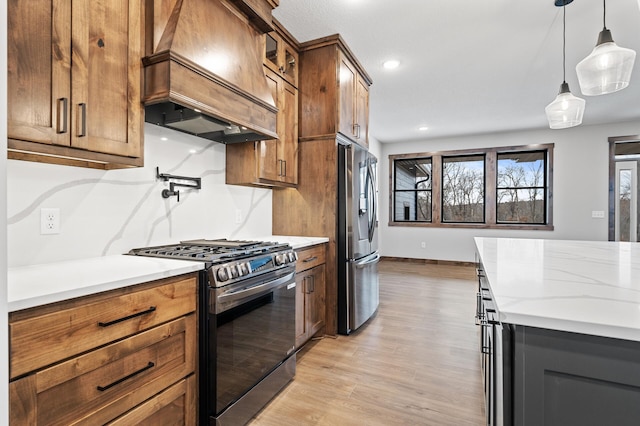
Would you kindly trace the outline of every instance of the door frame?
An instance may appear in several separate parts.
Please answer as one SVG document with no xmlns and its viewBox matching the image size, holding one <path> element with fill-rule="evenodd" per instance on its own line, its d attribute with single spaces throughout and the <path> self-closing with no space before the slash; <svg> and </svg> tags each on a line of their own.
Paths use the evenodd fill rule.
<svg viewBox="0 0 640 426">
<path fill-rule="evenodd" d="M 626 136 L 608 137 L 609 149 L 609 181 L 608 194 L 609 198 L 608 213 L 608 241 L 615 241 L 616 234 L 615 225 L 615 210 L 616 202 L 615 195 L 617 191 L 615 186 L 616 180 L 616 156 L 615 152 L 616 144 L 636 142 L 640 143 L 640 135 L 630 135 Z M 640 155 L 637 160 L 640 161 Z"/>
</svg>

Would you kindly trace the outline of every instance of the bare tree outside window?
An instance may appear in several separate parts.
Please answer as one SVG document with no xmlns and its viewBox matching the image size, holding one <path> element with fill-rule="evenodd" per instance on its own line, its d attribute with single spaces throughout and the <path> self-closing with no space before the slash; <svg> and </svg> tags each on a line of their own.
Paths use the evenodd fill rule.
<svg viewBox="0 0 640 426">
<path fill-rule="evenodd" d="M 509 146 L 389 155 L 390 187 L 389 226 L 500 229 L 553 230 L 553 144 L 537 144 L 532 145 Z"/>
<path fill-rule="evenodd" d="M 497 223 L 544 224 L 546 220 L 546 155 L 545 151 L 528 151 L 526 152 L 498 153 L 497 158 Z"/>
<path fill-rule="evenodd" d="M 624 169 L 619 172 L 619 213 L 620 241 L 629 241 L 631 222 L 631 195 L 632 181 L 631 183 L 632 175 L 631 170 Z"/>
<path fill-rule="evenodd" d="M 444 222 L 484 223 L 484 190 L 485 186 L 484 175 L 484 155 L 475 155 L 473 156 L 445 157 L 442 161 L 442 218 Z"/>
</svg>

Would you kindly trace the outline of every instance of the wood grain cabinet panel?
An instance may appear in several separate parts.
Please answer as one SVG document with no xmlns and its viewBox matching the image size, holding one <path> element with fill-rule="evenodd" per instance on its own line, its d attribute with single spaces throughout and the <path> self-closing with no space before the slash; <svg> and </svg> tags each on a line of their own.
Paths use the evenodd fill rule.
<svg viewBox="0 0 640 426">
<path fill-rule="evenodd" d="M 196 277 L 191 277 L 160 286 L 65 309 L 63 304 L 57 311 L 42 315 L 11 321 L 9 325 L 10 347 L 10 377 L 14 378 L 109 342 L 129 336 L 175 318 L 196 311 Z"/>
<path fill-rule="evenodd" d="M 13 313 L 10 317 L 11 380 L 9 385 L 10 395 L 10 422 L 16 425 L 84 424 L 128 424 L 140 424 L 195 424 L 196 386 L 194 377 L 197 359 L 197 281 L 195 273 L 186 276 L 173 278 Z M 161 419 L 160 423 L 147 423 L 148 419 Z M 156 308 L 149 312 L 148 305 Z M 148 306 L 144 311 L 139 306 Z"/>
<path fill-rule="evenodd" d="M 103 0 L 87 2 L 74 2 L 58 0 L 36 0 L 30 1 L 8 0 L 8 136 L 9 158 L 109 169 L 142 165 L 143 145 L 143 106 L 141 102 L 141 61 L 143 42 L 143 2 L 131 0 Z"/>
<path fill-rule="evenodd" d="M 325 263 L 326 253 L 326 244 L 322 244 L 302 249 L 297 251 L 298 259 L 296 266 L 296 272 L 301 272 L 312 268 Z"/>
<path fill-rule="evenodd" d="M 369 90 L 371 79 L 339 35 L 335 35 L 303 43 L 300 47 L 299 89 L 301 93 L 300 138 L 319 138 L 340 133 L 360 145 L 368 147 L 369 105 Z"/>
<path fill-rule="evenodd" d="M 195 395 L 196 380 L 195 375 L 192 375 L 172 386 L 165 391 L 155 396 L 126 414 L 109 423 L 110 426 L 125 426 L 145 424 L 146 425 L 174 425 L 195 426 L 197 408 L 195 399 Z"/>
<path fill-rule="evenodd" d="M 316 246 L 298 251 L 298 260 L 296 268 L 296 348 L 300 347 L 317 333 L 323 330 L 325 323 L 325 258 L 326 244 Z"/>
<path fill-rule="evenodd" d="M 298 182 L 298 113 L 297 64 L 298 59 L 297 52 L 292 44 L 285 43 L 284 38 L 276 32 L 265 34 L 265 47 L 264 72 L 278 110 L 276 125 L 277 140 L 268 140 L 227 145 L 226 150 L 226 183 L 236 185 L 282 187 L 295 187 Z M 272 43 L 267 40 L 278 40 Z"/>
</svg>

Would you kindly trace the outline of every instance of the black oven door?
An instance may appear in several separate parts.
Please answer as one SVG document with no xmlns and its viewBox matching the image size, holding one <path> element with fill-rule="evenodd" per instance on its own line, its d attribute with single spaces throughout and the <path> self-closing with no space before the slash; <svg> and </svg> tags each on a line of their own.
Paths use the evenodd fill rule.
<svg viewBox="0 0 640 426">
<path fill-rule="evenodd" d="M 294 352 L 295 334 L 295 267 L 292 266 L 261 278 L 260 282 L 250 283 L 230 289 L 211 289 L 217 294 L 215 313 L 210 314 L 211 327 L 210 334 L 210 347 L 215 355 L 215 370 L 209 379 L 214 381 L 209 385 L 215 387 L 215 416 L 219 415 L 275 369 Z"/>
</svg>

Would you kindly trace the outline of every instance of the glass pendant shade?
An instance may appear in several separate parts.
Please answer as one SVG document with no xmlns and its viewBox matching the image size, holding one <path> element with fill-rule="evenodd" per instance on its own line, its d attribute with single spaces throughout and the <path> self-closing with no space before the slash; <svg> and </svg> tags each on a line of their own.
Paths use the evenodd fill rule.
<svg viewBox="0 0 640 426">
<path fill-rule="evenodd" d="M 611 93 L 621 90 L 628 87 L 635 59 L 636 52 L 630 49 L 619 47 L 614 43 L 609 30 L 605 28 L 600 34 L 598 43 L 589 56 L 582 60 L 576 67 L 577 74 L 581 91 L 584 95 L 593 96 Z"/>
<path fill-rule="evenodd" d="M 572 95 L 566 82 L 563 82 L 559 93 L 553 102 L 546 106 L 545 111 L 551 129 L 562 129 L 581 125 L 585 108 L 585 100 Z"/>
</svg>

